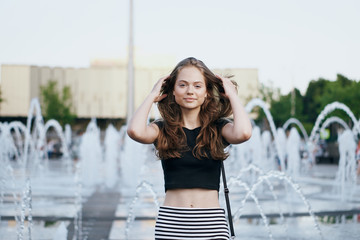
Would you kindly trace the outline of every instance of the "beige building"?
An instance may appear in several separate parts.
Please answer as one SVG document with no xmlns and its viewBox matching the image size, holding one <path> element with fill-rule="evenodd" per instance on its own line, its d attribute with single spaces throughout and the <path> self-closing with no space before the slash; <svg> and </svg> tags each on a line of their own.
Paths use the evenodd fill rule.
<svg viewBox="0 0 360 240">
<path fill-rule="evenodd" d="M 122 63 L 115 64 L 102 61 L 93 61 L 89 68 L 75 68 L 45 67 L 25 65 L 1 65 L 1 84 L 2 96 L 5 100 L 0 107 L 0 116 L 7 117 L 27 117 L 31 98 L 40 98 L 40 86 L 44 85 L 51 80 L 56 81 L 60 91 L 64 86 L 69 86 L 72 92 L 73 110 L 78 118 L 126 118 L 127 96 L 127 67 Z M 168 67 L 159 68 L 155 67 L 148 68 L 139 66 L 135 68 L 135 100 L 134 98 L 135 107 L 139 106 L 144 99 L 151 90 L 156 81 L 161 77 L 169 74 L 172 69 Z M 257 69 L 214 69 L 213 71 L 218 74 L 228 74 L 235 75 L 234 80 L 239 84 L 239 96 L 242 100 L 244 104 L 252 97 L 258 96 L 259 85 Z M 155 116 L 154 112 L 151 116 Z"/>
</svg>

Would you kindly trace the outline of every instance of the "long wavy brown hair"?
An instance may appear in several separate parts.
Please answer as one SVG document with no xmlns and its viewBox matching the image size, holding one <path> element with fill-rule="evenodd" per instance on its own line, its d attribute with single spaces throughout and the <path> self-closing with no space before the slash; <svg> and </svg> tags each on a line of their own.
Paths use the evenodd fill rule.
<svg viewBox="0 0 360 240">
<path fill-rule="evenodd" d="M 176 103 L 173 91 L 178 74 L 183 68 L 190 67 L 195 67 L 203 73 L 207 90 L 207 95 L 199 113 L 200 117 L 201 130 L 196 140 L 196 145 L 193 151 L 193 155 L 198 159 L 210 157 L 217 160 L 224 160 L 229 156 L 224 150 L 224 143 L 220 131 L 216 125 L 216 121 L 222 118 L 230 116 L 232 113 L 230 102 L 224 95 L 224 90 L 222 82 L 219 78 L 214 75 L 203 62 L 193 57 L 189 57 L 178 63 L 162 87 L 161 93 L 168 96 L 158 103 L 158 109 L 163 119 L 164 125 L 160 130 L 158 137 L 156 141 L 157 154 L 160 159 L 179 158 L 182 152 L 188 150 L 185 133 L 183 129 L 183 118 L 180 106 Z M 236 82 L 232 82 L 236 85 Z"/>
</svg>

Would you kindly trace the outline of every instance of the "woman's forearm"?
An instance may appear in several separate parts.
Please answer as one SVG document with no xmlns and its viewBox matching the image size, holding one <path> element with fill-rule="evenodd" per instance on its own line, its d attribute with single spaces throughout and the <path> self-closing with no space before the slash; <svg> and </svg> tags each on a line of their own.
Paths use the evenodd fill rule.
<svg viewBox="0 0 360 240">
<path fill-rule="evenodd" d="M 147 120 L 152 106 L 154 102 L 160 101 L 166 97 L 166 94 L 161 94 L 161 88 L 164 82 L 168 77 L 163 78 L 159 79 L 148 96 L 147 96 L 143 102 L 133 115 L 127 127 L 127 132 L 130 137 L 136 141 L 143 143 L 150 143 L 154 142 L 157 137 L 158 133 L 158 128 L 147 124 Z"/>
<path fill-rule="evenodd" d="M 230 103 L 232 108 L 234 121 L 233 119 L 233 121 L 232 132 L 235 139 L 239 139 L 240 143 L 241 142 L 248 140 L 251 136 L 252 132 L 252 126 L 249 118 L 247 113 L 240 100 L 236 93 L 234 94 L 229 96 Z"/>
<path fill-rule="evenodd" d="M 135 137 L 141 135 L 145 135 L 148 126 L 147 123 L 148 118 L 150 111 L 155 99 L 158 96 L 154 96 L 154 94 L 149 94 L 140 106 L 136 111 L 129 122 L 127 127 L 127 131 L 130 137 Z"/>
</svg>

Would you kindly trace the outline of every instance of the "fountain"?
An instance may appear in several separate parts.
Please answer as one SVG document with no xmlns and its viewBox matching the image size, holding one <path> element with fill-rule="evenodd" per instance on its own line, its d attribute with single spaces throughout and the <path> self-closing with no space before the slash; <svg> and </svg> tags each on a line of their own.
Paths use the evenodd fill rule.
<svg viewBox="0 0 360 240">
<path fill-rule="evenodd" d="M 315 125 L 312 130 L 311 133 L 310 137 L 310 141 L 314 139 L 316 134 L 319 130 L 320 123 L 323 121 L 326 116 L 332 112 L 337 109 L 343 110 L 351 119 L 353 123 L 353 134 L 355 135 L 360 134 L 360 125 L 356 119 L 352 111 L 345 105 L 341 103 L 337 102 L 333 102 L 325 106 L 324 110 L 321 112 L 316 120 Z"/>
<path fill-rule="evenodd" d="M 327 127 L 331 124 L 333 123 L 337 123 L 341 125 L 343 128 L 347 130 L 350 129 L 348 125 L 345 122 L 345 121 L 338 117 L 334 116 L 332 117 L 330 117 L 325 120 L 320 129 L 320 133 L 321 132 Z"/>
<path fill-rule="evenodd" d="M 307 141 L 308 143 L 309 138 L 308 140 L 308 135 L 304 127 L 300 121 L 294 118 L 291 118 L 287 120 L 284 124 L 282 128 L 282 129 L 286 130 L 290 124 L 296 124 L 299 128 L 300 129 L 306 143 Z"/>
<path fill-rule="evenodd" d="M 88 205 L 97 196 L 111 192 L 119 193 L 115 199 L 106 199 L 115 202 L 113 213 L 105 218 L 97 217 L 98 221 L 111 222 L 108 239 L 153 239 L 153 229 L 157 210 L 164 197 L 161 165 L 154 155 L 154 146 L 137 144 L 126 135 L 126 125 L 118 131 L 111 124 L 102 135 L 95 118 L 91 120 L 81 138 L 76 159 L 69 153 L 73 138 L 70 126 L 66 125 L 64 131 L 55 119 L 44 123 L 38 101 L 32 100 L 26 126 L 19 122 L 0 123 L 0 236 L 10 239 L 91 239 L 89 233 L 96 223 L 87 214 Z M 356 174 L 355 150 L 360 124 L 346 106 L 337 102 L 328 104 L 319 116 L 309 138 L 300 121 L 291 118 L 281 127 L 276 128 L 266 104 L 259 99 L 254 99 L 245 107 L 248 112 L 258 106 L 264 111 L 271 129 L 262 131 L 254 124 L 252 138 L 243 144 L 228 146 L 229 158 L 225 161 L 236 234 L 242 239 L 336 239 L 340 237 L 347 239 L 360 239 L 358 218 L 360 201 L 359 183 Z M 338 139 L 340 157 L 338 166 L 326 166 L 316 165 L 305 168 L 300 151 L 304 146 L 310 157 L 311 150 L 317 143 L 317 134 L 335 121 L 345 129 Z M 47 135 L 49 129 L 53 129 L 61 142 L 63 153 L 61 158 L 52 160 L 47 157 Z M 346 112 L 353 121 L 351 129 L 341 118 L 327 115 L 336 109 L 340 109 Z M 225 207 L 223 190 L 220 189 L 220 204 Z M 326 224 L 327 219 L 336 219 L 336 224 Z M 298 128 L 292 127 L 286 136 L 285 131 L 294 123 Z M 103 200 L 97 204 L 108 204 Z"/>
<path fill-rule="evenodd" d="M 350 130 L 345 130 L 339 137 L 338 141 L 339 143 L 339 153 L 340 151 L 339 168 L 336 177 L 336 181 L 340 183 L 341 200 L 343 201 L 347 198 L 352 198 L 356 189 L 356 166 L 355 157 L 356 143 L 353 134 Z"/>
<path fill-rule="evenodd" d="M 277 138 L 276 135 L 276 130 L 274 122 L 270 112 L 267 107 L 264 101 L 263 101 L 259 99 L 255 98 L 256 99 L 252 99 L 245 107 L 245 108 L 247 112 L 251 112 L 253 108 L 257 106 L 261 107 L 265 114 L 270 126 L 270 129 L 274 138 L 275 148 L 277 152 L 277 154 L 280 160 L 280 165 L 282 170 L 286 169 L 285 168 L 285 161 L 279 153 L 281 151 L 280 148 L 281 148 Z"/>
<path fill-rule="evenodd" d="M 133 222 L 135 219 L 134 209 L 137 202 L 140 196 L 141 191 L 143 191 L 143 189 L 146 189 L 151 193 L 156 209 L 158 209 L 160 205 L 158 199 L 156 192 L 153 190 L 153 186 L 149 183 L 145 181 L 142 181 L 136 188 L 135 195 L 130 204 L 128 208 L 128 214 L 126 222 L 125 231 L 125 238 L 127 239 L 129 238 L 130 230 L 131 227 Z"/>
<path fill-rule="evenodd" d="M 49 119 L 44 126 L 45 138 L 44 142 L 48 142 L 46 136 L 47 131 L 51 128 L 55 129 L 55 131 L 58 137 L 60 138 L 62 147 L 63 157 L 62 155 L 63 160 L 62 162 L 64 163 L 66 168 L 68 172 L 71 172 L 72 165 L 72 161 L 69 154 L 69 148 L 68 150 L 69 144 L 69 136 L 66 138 L 61 126 L 56 120 L 52 119 Z M 69 133 L 66 134 L 69 135 Z"/>
<path fill-rule="evenodd" d="M 118 176 L 117 177 L 118 170 L 118 166 L 117 166 L 119 151 L 118 147 L 120 139 L 120 136 L 117 131 L 113 125 L 110 125 L 106 130 L 104 142 L 105 150 L 105 172 L 104 170 L 105 176 L 105 185 L 109 188 L 113 188 L 117 182 Z"/>
<path fill-rule="evenodd" d="M 286 151 L 286 155 L 288 156 L 287 161 L 287 172 L 290 176 L 297 177 L 300 175 L 301 166 L 300 151 L 300 142 L 301 140 L 298 132 L 295 128 L 291 128 L 288 139 L 287 138 Z"/>
<path fill-rule="evenodd" d="M 86 179 L 83 184 L 90 186 L 94 186 L 103 182 L 102 168 L 101 168 L 103 156 L 102 149 L 100 142 L 100 130 L 97 126 L 96 119 L 93 118 L 87 127 L 86 131 L 83 135 L 79 151 L 80 160 L 82 176 L 81 175 L 82 179 Z"/>
</svg>

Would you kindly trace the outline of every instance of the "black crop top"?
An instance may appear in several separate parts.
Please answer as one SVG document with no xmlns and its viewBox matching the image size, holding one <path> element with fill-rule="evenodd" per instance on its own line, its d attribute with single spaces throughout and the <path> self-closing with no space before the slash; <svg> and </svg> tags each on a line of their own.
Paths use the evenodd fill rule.
<svg viewBox="0 0 360 240">
<path fill-rule="evenodd" d="M 192 152 L 196 144 L 196 139 L 202 127 L 199 127 L 191 130 L 186 128 L 183 128 L 187 139 L 188 151 L 182 152 L 182 157 L 180 158 L 161 159 L 164 174 L 165 192 L 170 189 L 185 188 L 199 188 L 210 189 L 219 191 L 221 160 L 215 160 L 208 158 L 198 159 L 193 156 Z M 220 131 L 223 126 L 230 121 L 226 119 L 221 119 L 215 123 Z M 162 120 L 153 122 L 162 130 L 164 123 Z M 225 146 L 230 145 L 223 138 Z"/>
</svg>

